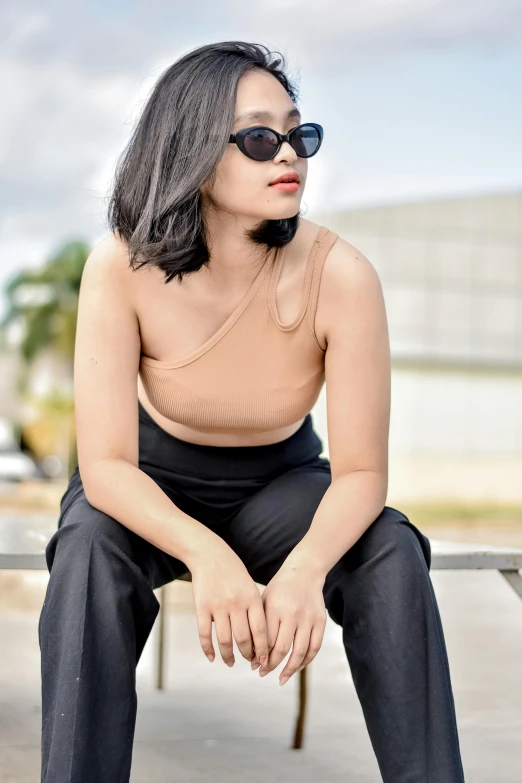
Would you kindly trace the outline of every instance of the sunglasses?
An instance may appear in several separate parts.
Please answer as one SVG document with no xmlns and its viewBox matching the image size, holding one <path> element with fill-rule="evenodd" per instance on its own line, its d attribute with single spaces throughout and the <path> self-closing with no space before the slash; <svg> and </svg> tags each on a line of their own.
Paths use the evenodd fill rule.
<svg viewBox="0 0 522 783">
<path fill-rule="evenodd" d="M 286 134 L 282 134 L 268 127 L 260 126 L 254 126 L 242 129 L 229 137 L 229 143 L 235 142 L 243 154 L 256 161 L 267 161 L 273 158 L 278 152 L 283 142 L 287 141 L 296 152 L 299 157 L 307 158 L 311 157 L 317 153 L 321 145 L 323 137 L 323 129 L 321 125 L 314 123 L 306 123 L 298 126 Z"/>
</svg>

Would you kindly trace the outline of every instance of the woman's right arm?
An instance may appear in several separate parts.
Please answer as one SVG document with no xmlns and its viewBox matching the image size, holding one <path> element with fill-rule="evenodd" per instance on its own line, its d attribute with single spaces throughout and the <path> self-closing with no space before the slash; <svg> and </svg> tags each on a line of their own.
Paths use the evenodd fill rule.
<svg viewBox="0 0 522 783">
<path fill-rule="evenodd" d="M 74 397 L 79 470 L 87 499 L 90 503 L 157 547 L 185 563 L 192 574 L 192 583 L 202 647 L 207 656 L 213 655 L 211 625 L 214 618 L 221 653 L 226 663 L 234 665 L 232 633 L 243 656 L 248 659 L 267 654 L 266 622 L 260 594 L 242 561 L 218 535 L 176 506 L 151 477 L 139 468 L 139 433 L 137 381 L 141 349 L 139 326 L 129 287 L 128 257 L 121 243 L 112 235 L 95 245 L 85 264 L 80 287 L 74 362 Z"/>
</svg>

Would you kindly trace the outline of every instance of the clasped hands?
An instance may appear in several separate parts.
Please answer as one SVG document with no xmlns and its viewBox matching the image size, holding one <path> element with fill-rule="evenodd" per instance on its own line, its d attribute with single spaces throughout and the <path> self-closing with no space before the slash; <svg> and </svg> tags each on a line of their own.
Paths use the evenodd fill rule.
<svg viewBox="0 0 522 783">
<path fill-rule="evenodd" d="M 322 591 L 324 579 L 312 578 L 308 572 L 288 569 L 284 565 L 267 585 L 261 596 L 266 619 L 269 656 L 264 666 L 256 654 L 250 663 L 253 670 L 259 669 L 261 678 L 275 669 L 292 648 L 292 652 L 279 677 L 280 685 L 284 685 L 295 672 L 301 670 L 315 658 L 322 644 L 326 620 L 326 611 Z"/>
<path fill-rule="evenodd" d="M 258 670 L 261 678 L 274 670 L 292 649 L 290 656 L 280 675 L 279 681 L 281 685 L 315 658 L 322 644 L 326 622 L 326 610 L 322 590 L 326 575 L 311 559 L 300 554 L 290 555 L 264 589 L 262 595 L 239 557 L 229 549 L 223 549 L 192 570 L 192 586 L 202 650 L 211 662 L 215 659 L 215 653 L 212 638 L 212 621 L 214 621 L 218 645 L 224 661 L 228 666 L 234 666 L 233 638 L 244 658 L 251 662 L 252 670 Z"/>
</svg>

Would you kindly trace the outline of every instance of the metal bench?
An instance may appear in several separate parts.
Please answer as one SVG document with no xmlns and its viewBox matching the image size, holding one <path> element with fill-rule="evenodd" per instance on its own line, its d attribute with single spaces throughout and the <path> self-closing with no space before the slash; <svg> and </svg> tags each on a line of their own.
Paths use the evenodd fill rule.
<svg viewBox="0 0 522 783">
<path fill-rule="evenodd" d="M 447 569 L 458 570 L 497 570 L 506 580 L 522 599 L 522 549 L 430 539 L 432 553 L 431 570 Z M 56 518 L 39 514 L 21 517 L 0 515 L 0 569 L 28 569 L 47 570 L 44 551 L 47 543 L 56 528 Z M 293 736 L 292 749 L 302 749 L 307 705 L 307 666 L 298 675 L 298 707 Z M 156 686 L 159 690 L 164 688 L 164 661 L 166 626 L 165 595 L 165 586 L 159 589 L 160 604 L 157 655 Z M 183 581 L 191 581 L 191 574 L 188 572 L 179 579 Z"/>
</svg>

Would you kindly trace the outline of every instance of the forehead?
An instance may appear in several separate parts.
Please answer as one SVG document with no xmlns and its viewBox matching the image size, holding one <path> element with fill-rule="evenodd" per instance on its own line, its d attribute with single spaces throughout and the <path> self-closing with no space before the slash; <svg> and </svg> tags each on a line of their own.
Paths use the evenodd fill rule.
<svg viewBox="0 0 522 783">
<path fill-rule="evenodd" d="M 278 79 L 272 74 L 256 68 L 243 74 L 239 80 L 237 88 L 234 124 L 248 125 L 258 121 L 264 124 L 280 123 L 285 124 L 289 119 L 301 117 L 300 113 L 287 91 Z"/>
<path fill-rule="evenodd" d="M 300 118 L 301 115 L 298 109 L 294 107 L 285 111 L 281 114 L 269 110 L 257 109 L 251 109 L 241 112 L 235 119 L 235 124 L 252 121 L 257 121 L 268 122 L 281 120 L 283 121 L 295 118 Z"/>
</svg>

